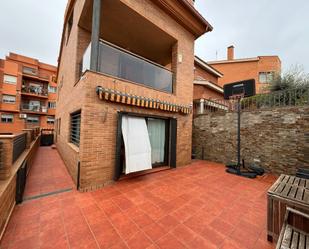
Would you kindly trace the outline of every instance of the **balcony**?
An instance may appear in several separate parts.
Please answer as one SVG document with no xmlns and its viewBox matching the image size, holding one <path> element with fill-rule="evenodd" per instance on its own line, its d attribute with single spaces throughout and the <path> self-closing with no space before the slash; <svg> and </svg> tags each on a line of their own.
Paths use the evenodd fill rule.
<svg viewBox="0 0 309 249">
<path fill-rule="evenodd" d="M 44 98 L 48 98 L 48 92 L 47 88 L 43 87 L 42 85 L 38 86 L 28 85 L 30 84 L 26 85 L 24 85 L 26 84 L 22 85 L 21 93 L 25 95 L 33 96 L 38 97 Z"/>
<path fill-rule="evenodd" d="M 82 52 L 78 54 L 77 60 L 78 64 L 82 64 L 84 71 L 88 69 L 119 79 L 157 90 L 173 94 L 175 77 L 174 73 L 177 67 L 178 41 L 173 34 L 168 33 L 151 21 L 145 16 L 138 13 L 132 7 L 121 1 L 106 0 L 102 2 L 102 6 L 93 6 L 99 1 L 86 1 L 82 11 L 81 16 L 78 22 L 80 29 L 78 40 L 82 41 L 79 48 Z M 96 12 L 104 13 L 94 22 L 92 21 L 93 13 L 93 7 Z M 96 37 L 91 36 L 96 33 Z"/>
<path fill-rule="evenodd" d="M 21 106 L 21 110 L 24 112 L 36 113 L 41 114 L 46 114 L 48 109 L 47 106 L 37 105 L 26 103 L 22 103 Z"/>
<path fill-rule="evenodd" d="M 169 70 L 160 65 L 150 61 L 142 57 L 120 48 L 112 44 L 106 42 L 100 41 L 99 46 L 99 62 L 98 71 L 102 73 L 106 74 L 122 79 L 132 82 L 140 84 L 155 89 L 171 93 L 173 92 L 173 73 Z M 91 47 L 89 46 L 84 55 L 83 62 L 83 71 L 87 70 L 90 66 L 90 53 Z"/>
<path fill-rule="evenodd" d="M 23 67 L 22 72 L 24 76 L 32 78 L 39 79 L 46 82 L 46 81 L 48 82 L 50 77 L 49 75 L 39 72 L 36 68 L 28 67 Z"/>
</svg>

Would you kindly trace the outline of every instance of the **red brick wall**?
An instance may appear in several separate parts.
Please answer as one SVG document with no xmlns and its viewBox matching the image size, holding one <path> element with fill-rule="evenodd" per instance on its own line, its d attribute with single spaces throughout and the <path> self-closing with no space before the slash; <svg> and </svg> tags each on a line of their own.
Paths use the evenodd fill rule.
<svg viewBox="0 0 309 249">
<path fill-rule="evenodd" d="M 281 63 L 278 57 L 274 56 L 267 56 L 265 57 L 260 57 L 259 56 L 260 60 L 231 63 L 211 64 L 211 66 L 222 72 L 224 76 L 220 78 L 218 82 L 221 87 L 225 84 L 243 80 L 250 79 L 255 79 L 256 83 L 256 89 L 257 93 L 263 92 L 264 88 L 265 88 L 266 84 L 259 84 L 259 72 L 267 72 L 274 71 L 280 74 L 281 68 Z"/>
<path fill-rule="evenodd" d="M 209 99 L 223 99 L 223 93 L 220 93 L 208 87 L 202 85 L 194 84 L 193 100 L 202 99 L 200 98 Z M 194 79 L 199 80 L 203 79 L 215 84 L 218 84 L 218 77 L 208 72 L 195 63 Z"/>
<path fill-rule="evenodd" d="M 205 80 L 209 81 L 215 84 L 219 83 L 218 82 L 218 77 L 208 72 L 204 69 L 199 66 L 200 65 L 195 64 L 194 78 L 197 79 L 201 78 Z"/>
<path fill-rule="evenodd" d="M 57 136 L 57 146 L 72 176 L 76 180 L 78 159 L 81 163 L 81 186 L 82 190 L 97 188 L 112 181 L 115 166 L 116 123 L 117 111 L 126 111 L 172 117 L 176 117 L 178 121 L 177 146 L 177 167 L 191 162 L 192 115 L 184 115 L 109 103 L 99 100 L 95 90 L 97 85 L 129 93 L 179 104 L 191 105 L 193 96 L 194 36 L 164 12 L 151 1 L 121 0 L 126 4 L 173 37 L 179 42 L 173 46 L 172 62 L 172 69 L 175 74 L 175 95 L 155 90 L 130 82 L 97 73 L 87 72 L 80 81 L 76 83 L 76 63 L 81 57 L 83 51 L 82 47 L 86 47 L 90 38 L 90 34 L 79 29 L 77 25 L 84 1 L 77 1 L 74 10 L 74 22 L 69 41 L 62 51 L 62 58 L 60 62 L 58 82 L 59 88 L 59 98 L 57 103 L 56 118 L 61 118 L 61 132 Z M 70 113 L 81 109 L 81 137 L 79 148 L 69 143 L 69 131 Z M 183 59 L 181 63 L 177 62 L 178 54 L 181 54 Z"/>
<path fill-rule="evenodd" d="M 211 89 L 211 88 L 201 85 L 194 84 L 194 100 L 203 99 L 223 99 L 223 93 L 220 93 L 216 91 Z"/>
</svg>

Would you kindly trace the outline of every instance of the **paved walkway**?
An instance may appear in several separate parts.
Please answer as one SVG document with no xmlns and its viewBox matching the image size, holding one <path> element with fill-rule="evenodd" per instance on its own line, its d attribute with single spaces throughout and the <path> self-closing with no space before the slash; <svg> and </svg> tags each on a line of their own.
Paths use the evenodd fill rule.
<svg viewBox="0 0 309 249">
<path fill-rule="evenodd" d="M 39 149 L 34 160 L 34 164 L 29 173 L 25 190 L 24 197 L 26 199 L 35 197 L 57 191 L 61 191 L 67 189 L 73 188 L 74 186 L 71 178 L 67 172 L 66 168 L 60 156 L 55 149 L 53 149 L 50 147 L 39 147 Z"/>
<path fill-rule="evenodd" d="M 274 177 L 269 176 L 253 180 L 243 178 L 225 173 L 223 165 L 198 161 L 189 166 L 173 170 L 164 171 L 131 179 L 126 179 L 106 188 L 90 193 L 79 193 L 75 190 L 28 201 L 16 207 L 3 239 L 0 245 L 0 249 L 27 248 L 32 249 L 55 248 L 59 249 L 64 248 L 72 249 L 79 248 L 95 249 L 100 248 L 148 248 L 175 249 L 188 248 L 253 249 L 274 248 L 274 245 L 266 242 L 266 191 L 274 181 Z M 41 147 L 30 176 L 26 192 L 28 196 L 73 186 L 68 175 L 64 174 L 63 165 L 56 150 Z M 45 182 L 49 187 L 45 188 Z"/>
</svg>

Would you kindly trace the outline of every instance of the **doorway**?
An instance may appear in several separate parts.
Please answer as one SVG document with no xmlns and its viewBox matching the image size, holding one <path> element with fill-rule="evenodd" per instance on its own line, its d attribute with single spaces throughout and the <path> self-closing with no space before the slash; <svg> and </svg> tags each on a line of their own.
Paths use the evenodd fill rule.
<svg viewBox="0 0 309 249">
<path fill-rule="evenodd" d="M 118 112 L 118 120 L 116 140 L 116 153 L 115 174 L 114 179 L 118 180 L 123 173 L 130 172 L 135 172 L 163 166 L 176 167 L 176 148 L 177 126 L 177 119 L 158 116 L 149 116 L 132 113 L 126 113 Z M 144 161 L 138 168 L 136 164 L 132 165 L 125 165 L 130 163 L 131 156 L 133 150 L 136 163 L 136 156 Z M 138 119 L 141 125 L 135 136 L 134 134 L 136 130 L 135 127 L 127 126 L 128 121 L 131 117 L 133 125 Z M 130 171 L 130 167 L 135 167 L 134 171 Z M 136 152 L 140 153 L 140 157 L 136 155 Z M 147 149 L 148 143 L 150 146 L 150 150 Z M 130 129 L 130 135 L 128 132 Z M 144 128 L 146 128 L 146 133 Z"/>
</svg>

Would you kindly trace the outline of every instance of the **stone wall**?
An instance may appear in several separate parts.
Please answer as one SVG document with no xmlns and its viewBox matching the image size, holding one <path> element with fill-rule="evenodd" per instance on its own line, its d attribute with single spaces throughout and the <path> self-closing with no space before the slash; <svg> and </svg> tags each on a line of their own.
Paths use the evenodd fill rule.
<svg viewBox="0 0 309 249">
<path fill-rule="evenodd" d="M 278 174 L 284 173 L 289 174 L 295 174 L 296 169 L 299 167 L 309 168 L 309 106 L 303 107 L 289 107 L 255 111 L 243 112 L 241 116 L 241 157 L 248 163 L 255 162 L 260 165 L 268 171 Z M 237 160 L 237 113 L 226 112 L 201 115 L 194 118 L 193 127 L 193 150 L 197 158 L 202 159 L 225 163 Z"/>
</svg>

